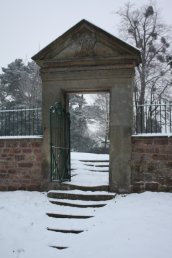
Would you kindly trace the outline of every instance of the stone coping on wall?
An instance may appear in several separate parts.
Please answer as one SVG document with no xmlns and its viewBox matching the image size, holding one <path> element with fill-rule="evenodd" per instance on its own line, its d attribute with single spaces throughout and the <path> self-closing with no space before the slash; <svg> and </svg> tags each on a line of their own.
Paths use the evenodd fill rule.
<svg viewBox="0 0 172 258">
<path fill-rule="evenodd" d="M 172 133 L 146 133 L 142 134 L 132 135 L 133 139 L 134 137 L 138 138 L 136 137 L 141 138 L 148 138 L 152 137 L 153 138 L 158 137 L 156 138 L 163 137 L 172 137 Z"/>
<path fill-rule="evenodd" d="M 41 135 L 35 135 L 37 136 L 33 135 L 29 135 L 31 136 L 0 136 L 0 140 L 9 140 L 7 139 L 11 140 L 15 139 L 13 140 L 26 139 L 41 139 L 44 137 Z"/>
</svg>

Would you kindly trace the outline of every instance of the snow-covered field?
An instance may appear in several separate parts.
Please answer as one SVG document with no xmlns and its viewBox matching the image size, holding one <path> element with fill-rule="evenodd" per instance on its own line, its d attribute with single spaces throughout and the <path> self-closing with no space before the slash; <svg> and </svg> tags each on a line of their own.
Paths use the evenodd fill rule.
<svg viewBox="0 0 172 258">
<path fill-rule="evenodd" d="M 119 195 L 111 201 L 107 201 L 107 205 L 102 208 L 92 208 L 82 209 L 58 206 L 49 203 L 45 193 L 20 191 L 14 192 L 0 192 L 0 257 L 3 258 L 82 258 L 140 258 L 168 258 L 172 257 L 172 193 L 156 193 L 146 192 L 141 194 Z M 90 215 L 94 215 L 95 217 L 85 220 L 63 219 L 51 218 L 46 215 L 46 212 L 56 212 L 76 214 L 80 213 Z M 84 229 L 85 232 L 78 234 L 66 234 L 47 231 L 47 227 L 75 229 Z M 48 247 L 51 245 L 63 245 L 70 247 L 64 250 L 59 250 Z"/>
</svg>

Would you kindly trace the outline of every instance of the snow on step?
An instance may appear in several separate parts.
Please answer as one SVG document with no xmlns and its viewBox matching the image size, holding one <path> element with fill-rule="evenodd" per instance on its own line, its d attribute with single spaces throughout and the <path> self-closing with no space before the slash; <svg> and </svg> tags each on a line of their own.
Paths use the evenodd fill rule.
<svg viewBox="0 0 172 258">
<path fill-rule="evenodd" d="M 52 204 L 53 207 L 48 209 L 47 212 L 48 213 L 54 213 L 63 214 L 80 215 L 89 215 L 94 216 L 96 213 L 98 209 L 94 208 L 88 208 L 86 209 L 74 207 L 66 206 L 54 205 Z"/>
<path fill-rule="evenodd" d="M 107 154 L 99 154 L 87 153 L 71 152 L 71 159 L 72 161 L 77 160 L 109 160 L 109 155 Z"/>
<path fill-rule="evenodd" d="M 80 215 L 72 214 L 66 214 L 62 213 L 64 214 L 59 213 L 61 214 L 57 213 L 46 213 L 46 215 L 50 216 L 48 217 L 57 218 L 72 219 L 88 219 L 94 217 L 90 215 L 84 215 L 78 214 Z"/>
<path fill-rule="evenodd" d="M 50 214 L 54 214 L 54 215 L 55 218 L 57 214 L 60 216 L 57 216 L 59 219 L 61 215 L 61 219 L 64 215 L 65 218 L 67 214 L 71 220 L 70 216 L 75 216 L 79 218 L 79 216 L 86 216 L 86 218 L 92 217 L 96 214 L 98 209 L 94 208 L 88 208 L 86 209 L 74 207 L 66 206 L 52 205 L 53 207 L 48 209 L 47 211 L 47 215 Z M 53 216 L 49 216 L 52 217 L 54 217 Z"/>
<path fill-rule="evenodd" d="M 102 164 L 104 163 L 98 164 L 88 163 L 84 163 L 85 166 L 96 167 L 109 167 L 109 164 Z"/>
<path fill-rule="evenodd" d="M 108 185 L 100 185 L 96 186 L 92 185 L 93 186 L 80 185 L 76 184 L 78 185 L 73 184 L 72 180 L 71 182 L 64 182 L 58 185 L 58 188 L 55 188 L 53 189 L 53 185 L 52 188 L 50 190 L 55 190 L 56 189 L 65 191 L 68 190 L 66 191 L 73 190 L 89 191 L 106 191 L 107 193 L 108 189 Z"/>
<path fill-rule="evenodd" d="M 74 172 L 75 176 L 72 177 L 72 184 L 83 186 L 94 186 L 105 185 L 109 185 L 109 182 L 108 173 L 104 173 L 100 172 L 95 173 L 88 170 L 84 170 L 83 168 L 79 168 L 75 171 Z"/>
<path fill-rule="evenodd" d="M 84 163 L 90 164 L 90 163 L 86 161 L 93 161 L 95 165 L 101 164 L 104 165 L 109 163 L 109 155 L 105 154 L 99 154 L 81 153 L 73 153 L 72 151 L 71 156 L 71 168 L 76 170 L 72 170 L 72 184 L 78 185 L 89 186 L 108 185 L 109 185 L 109 176 L 108 171 L 104 172 L 102 171 L 106 170 L 102 167 L 95 169 L 103 172 L 95 171 L 89 171 L 91 167 L 85 165 L 87 164 Z M 93 169 L 91 170 L 94 170 L 94 166 Z"/>
<path fill-rule="evenodd" d="M 51 190 L 47 192 L 49 193 L 47 194 L 52 193 L 62 193 L 75 194 L 90 195 L 114 195 L 115 197 L 115 194 L 110 192 L 102 191 L 90 191 L 74 190 L 65 190 L 67 191 L 63 190 Z"/>
<path fill-rule="evenodd" d="M 98 201 L 109 200 L 115 197 L 115 195 L 107 192 L 94 192 L 86 191 L 74 190 L 64 191 L 57 190 L 53 191 L 49 191 L 47 195 L 47 196 L 51 198 L 62 199 L 71 199 L 76 200 L 74 199 L 83 200 L 89 200 Z"/>
<path fill-rule="evenodd" d="M 79 234 L 84 232 L 84 230 L 77 230 L 75 229 L 76 230 L 72 229 L 68 230 L 70 229 L 66 229 L 52 228 L 47 228 L 47 230 L 54 232 L 62 233 L 67 234 Z"/>
<path fill-rule="evenodd" d="M 75 243 L 78 241 L 79 243 L 80 236 L 81 238 L 83 233 L 84 235 L 84 232 L 79 234 L 65 234 L 58 232 L 48 231 L 47 229 L 48 238 L 50 239 L 48 245 L 51 246 L 60 246 L 69 247 L 69 248 Z"/>
<path fill-rule="evenodd" d="M 99 173 L 109 173 L 109 170 L 105 170 L 105 168 L 97 169 L 99 168 L 92 168 L 94 169 L 90 169 L 89 171 Z"/>
<path fill-rule="evenodd" d="M 54 218 L 48 217 L 48 221 L 46 226 L 49 228 L 59 228 L 59 227 L 65 230 L 84 230 L 84 232 L 88 230 L 89 225 L 87 224 L 92 224 L 92 219 L 84 220 L 70 219 L 66 219 L 60 218 L 56 219 Z M 53 232 L 49 235 L 53 234 L 54 237 L 55 232 Z"/>
<path fill-rule="evenodd" d="M 89 201 L 81 200 L 77 200 L 63 199 L 62 202 L 64 202 L 74 204 L 79 204 L 83 205 L 81 204 L 88 205 L 93 205 L 100 204 L 100 202 L 98 201 Z M 106 204 L 111 201 L 109 200 L 105 200 L 107 201 L 103 201 L 102 204 Z M 51 202 L 52 201 L 57 201 L 53 198 L 49 198 L 47 199 Z M 61 200 L 57 200 L 60 202 L 61 202 Z"/>
<path fill-rule="evenodd" d="M 49 209 L 46 211 L 49 213 L 68 214 L 75 215 L 85 215 L 96 216 L 94 215 L 98 212 L 101 212 L 101 210 L 100 208 L 92 207 L 83 208 L 77 207 L 73 207 L 66 205 L 68 206 L 59 205 L 55 205 L 51 203 L 50 202 Z M 66 199 L 68 200 L 64 199 L 61 201 L 67 203 L 72 204 L 79 204 L 90 205 L 103 204 L 103 202 L 87 201 L 72 200 Z M 56 199 L 52 198 L 50 198 L 49 201 L 56 201 Z M 108 203 L 106 202 L 108 201 L 104 202 L 104 205 Z"/>
<path fill-rule="evenodd" d="M 82 162 L 86 163 L 84 162 L 88 163 L 93 164 L 91 163 L 96 163 L 100 164 L 100 163 L 104 164 L 105 163 L 109 164 L 109 160 L 80 160 L 78 161 Z"/>
<path fill-rule="evenodd" d="M 89 173 L 91 171 L 104 172 L 105 168 L 103 167 L 88 166 L 85 165 L 85 167 L 81 169 L 84 170 L 82 171 Z M 108 167 L 106 167 L 106 172 L 109 172 Z M 77 175 L 78 171 L 76 172 L 75 170 L 75 174 Z M 94 173 L 90 174 L 93 175 L 93 174 Z"/>
<path fill-rule="evenodd" d="M 49 247 L 55 248 L 59 250 L 63 250 L 69 248 L 66 246 L 51 246 Z"/>
<path fill-rule="evenodd" d="M 91 204 L 93 205 L 89 204 L 77 204 L 73 202 L 72 203 L 59 201 L 49 201 L 53 204 L 63 206 L 75 207 L 80 208 L 98 208 L 103 207 L 107 204 Z"/>
</svg>

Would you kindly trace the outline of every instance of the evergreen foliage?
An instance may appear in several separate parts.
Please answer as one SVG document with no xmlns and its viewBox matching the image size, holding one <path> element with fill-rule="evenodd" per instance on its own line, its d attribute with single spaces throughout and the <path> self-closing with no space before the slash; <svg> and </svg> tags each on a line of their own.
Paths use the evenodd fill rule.
<svg viewBox="0 0 172 258">
<path fill-rule="evenodd" d="M 94 140 L 89 137 L 87 121 L 88 121 L 86 115 L 84 107 L 86 105 L 86 101 L 83 94 L 71 94 L 70 97 L 69 104 L 70 116 L 71 124 L 70 128 L 71 136 L 71 149 L 74 151 L 88 152 L 92 152 L 92 149 L 94 144 Z"/>
<path fill-rule="evenodd" d="M 9 64 L 7 68 L 2 68 L 3 73 L 1 74 L 0 75 L 0 104 L 1 108 L 5 109 L 5 108 L 9 109 L 14 107 L 15 106 L 19 107 L 24 106 L 40 106 L 41 102 L 41 80 L 39 76 L 39 69 L 35 62 L 29 62 L 25 65 L 22 59 L 16 59 L 15 61 Z"/>
</svg>

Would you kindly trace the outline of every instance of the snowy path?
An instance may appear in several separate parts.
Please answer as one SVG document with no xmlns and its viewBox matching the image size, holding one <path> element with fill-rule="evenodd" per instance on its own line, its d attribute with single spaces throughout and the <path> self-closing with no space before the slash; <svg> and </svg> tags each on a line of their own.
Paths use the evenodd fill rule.
<svg viewBox="0 0 172 258">
<path fill-rule="evenodd" d="M 72 175 L 71 184 L 89 186 L 108 185 L 109 183 L 109 174 L 108 172 L 109 168 L 107 167 L 97 167 L 95 166 L 109 165 L 109 162 L 93 162 L 84 162 L 84 160 L 109 160 L 109 155 L 105 154 L 98 154 L 82 153 L 72 152 L 71 155 L 71 166 L 73 170 L 72 171 Z M 102 171 L 108 171 L 106 172 L 100 172 Z M 89 166 L 89 165 L 93 165 L 94 166 Z"/>
<path fill-rule="evenodd" d="M 155 193 L 147 192 L 140 194 L 131 194 L 124 197 L 120 195 L 113 200 L 107 202 L 107 206 L 99 209 L 87 209 L 92 214 L 96 214 L 96 216 L 90 219 L 83 225 L 83 221 L 68 219 L 65 222 L 61 219 L 56 220 L 45 215 L 49 211 L 54 212 L 63 209 L 49 203 L 45 193 L 17 191 L 15 192 L 0 192 L 0 257 L 5 258 L 64 258 L 115 258 L 113 257 L 122 258 L 167 258 L 171 257 L 172 251 L 172 238 L 171 234 L 172 228 L 172 193 Z M 87 230 L 83 233 L 74 235 L 53 232 L 45 230 L 47 226 L 51 227 L 80 228 Z M 65 244 L 71 247 L 69 249 L 59 250 L 48 247 L 53 244 Z M 65 213 L 69 211 L 69 208 L 64 208 Z M 72 213 L 77 210 L 71 208 Z"/>
</svg>

